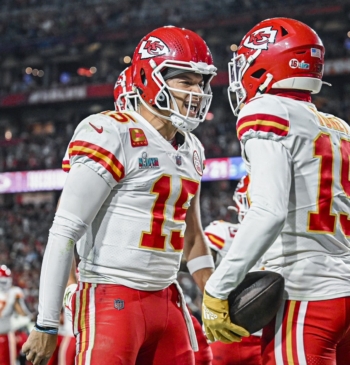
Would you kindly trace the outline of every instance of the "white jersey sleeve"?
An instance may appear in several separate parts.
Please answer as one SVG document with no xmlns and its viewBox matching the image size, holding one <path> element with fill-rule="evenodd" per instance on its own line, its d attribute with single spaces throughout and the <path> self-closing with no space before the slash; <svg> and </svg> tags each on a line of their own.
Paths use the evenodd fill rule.
<svg viewBox="0 0 350 365">
<path fill-rule="evenodd" d="M 249 157 L 252 163 L 251 180 L 249 188 L 251 205 L 241 225 L 227 254 L 206 284 L 206 290 L 215 297 L 226 299 L 231 291 L 243 280 L 245 276 L 254 266 L 277 238 L 282 228 L 284 222 L 287 206 L 281 196 L 286 196 L 284 191 L 288 189 L 290 184 L 287 173 L 288 167 L 288 158 L 283 147 L 273 141 L 258 139 L 247 142 L 249 147 L 246 152 L 250 152 Z M 276 176 L 283 171 L 274 169 L 275 164 L 280 164 L 284 167 L 282 177 L 285 173 L 287 177 L 283 180 Z M 263 182 L 262 189 L 267 192 L 262 196 L 257 181 Z M 274 162 L 269 165 L 264 164 L 265 160 Z M 265 148 L 261 150 L 261 144 L 265 144 Z"/>
<path fill-rule="evenodd" d="M 68 172 L 73 164 L 78 162 L 84 164 L 100 175 L 108 184 L 112 189 L 125 175 L 125 156 L 123 146 L 123 128 L 119 128 L 124 124 L 129 122 L 131 117 L 127 113 L 107 112 L 92 115 L 83 120 L 77 127 L 67 149 L 62 165 L 63 170 Z"/>
<path fill-rule="evenodd" d="M 331 115 L 318 112 L 314 104 L 281 96 L 263 95 L 252 100 L 242 109 L 237 124 L 237 133 L 242 145 L 242 155 L 251 178 L 250 190 L 251 207 L 235 239 L 235 244 L 208 282 L 208 291 L 216 296 L 224 298 L 242 279 L 252 264 L 251 259 L 265 253 L 264 262 L 266 269 L 280 272 L 285 278 L 285 298 L 297 300 L 316 300 L 329 299 L 350 294 L 350 242 L 350 206 L 349 202 L 350 190 L 349 174 L 350 128 L 344 121 Z M 281 232 L 280 239 L 271 246 L 271 240 Z M 233 278 L 230 274 L 237 275 Z"/>
</svg>

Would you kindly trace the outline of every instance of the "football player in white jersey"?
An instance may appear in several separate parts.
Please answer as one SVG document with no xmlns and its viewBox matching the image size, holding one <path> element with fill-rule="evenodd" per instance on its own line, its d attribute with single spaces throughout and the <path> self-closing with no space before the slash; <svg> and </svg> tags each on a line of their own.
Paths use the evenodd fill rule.
<svg viewBox="0 0 350 365">
<path fill-rule="evenodd" d="M 232 223 L 221 220 L 213 221 L 205 228 L 204 232 L 207 238 L 207 241 L 214 257 L 215 266 L 218 266 L 222 259 L 225 257 L 231 246 L 235 236 L 249 208 L 248 196 L 249 176 L 247 175 L 242 177 L 237 186 L 233 195 L 234 205 L 227 208 L 236 211 L 239 223 Z M 213 355 L 213 365 L 261 365 L 261 330 L 259 332 L 252 334 L 248 337 L 244 337 L 241 342 L 236 342 L 229 344 L 223 343 L 219 341 L 212 342 L 210 345 Z M 262 270 L 262 264 L 260 259 L 251 270 Z"/>
<path fill-rule="evenodd" d="M 11 316 L 16 313 L 21 316 L 28 318 L 28 324 L 30 320 L 31 314 L 24 301 L 24 294 L 21 288 L 12 285 L 12 279 L 11 270 L 5 265 L 1 265 L 0 268 L 0 365 L 16 365 L 16 342 L 15 335 L 12 329 L 11 322 Z"/>
<path fill-rule="evenodd" d="M 203 318 L 207 336 L 229 342 L 240 340 L 243 330 L 236 331 L 227 314 L 227 298 L 230 291 L 238 285 L 255 262 L 263 255 L 265 268 L 279 273 L 285 278 L 285 300 L 273 321 L 264 329 L 262 339 L 262 361 L 264 365 L 301 364 L 346 365 L 350 361 L 350 183 L 349 179 L 350 127 L 346 122 L 334 116 L 318 111 L 311 100 L 311 95 L 320 91 L 322 83 L 325 49 L 318 35 L 307 25 L 289 18 L 274 18 L 262 21 L 246 34 L 230 64 L 230 91 L 236 94 L 238 106 L 231 105 L 235 114 L 240 110 L 237 123 L 237 133 L 241 143 L 243 156 L 250 179 L 250 208 L 240 228 L 228 253 L 206 284 L 203 302 Z M 280 243 L 269 248 L 280 234 Z"/>
<path fill-rule="evenodd" d="M 133 89 L 133 82 L 132 77 L 131 68 L 130 66 L 123 70 L 120 74 L 114 88 L 114 101 L 115 109 L 120 112 L 124 112 L 129 110 L 137 110 L 137 95 Z M 195 361 L 195 365 L 211 365 L 213 357 L 211 349 L 203 332 L 202 327 L 200 323 L 196 317 L 191 313 L 191 317 L 193 324 L 195 332 L 198 345 L 198 351 L 194 352 Z"/>
<path fill-rule="evenodd" d="M 90 116 L 79 124 L 70 143 L 63 166 L 69 172 L 50 233 L 41 271 L 39 302 L 39 313 L 36 325 L 23 349 L 34 365 L 46 363 L 56 345 L 60 309 L 73 255 L 75 241 L 82 239 L 78 248 L 80 280 L 78 288 L 73 297 L 73 323 L 77 341 L 76 364 L 108 364 L 194 364 L 193 348 L 197 348 L 192 322 L 175 282 L 183 252 L 188 262 L 188 267 L 198 285 L 202 290 L 213 270 L 214 264 L 201 227 L 199 204 L 200 183 L 203 172 L 204 151 L 202 145 L 190 131 L 205 119 L 212 97 L 210 82 L 216 72 L 209 49 L 201 37 L 189 30 L 175 27 L 162 27 L 151 32 L 141 40 L 134 53 L 132 64 L 133 84 L 139 100 L 138 111 L 121 113 L 110 111 Z"/>
</svg>

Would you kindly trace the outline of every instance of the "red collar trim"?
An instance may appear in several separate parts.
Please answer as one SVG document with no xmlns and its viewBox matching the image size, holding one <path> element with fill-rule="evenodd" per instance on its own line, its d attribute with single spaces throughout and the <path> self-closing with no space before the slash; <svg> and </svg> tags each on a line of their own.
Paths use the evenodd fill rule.
<svg viewBox="0 0 350 365">
<path fill-rule="evenodd" d="M 304 101 L 307 102 L 311 102 L 311 93 L 308 91 L 304 91 L 298 90 L 298 91 L 286 89 L 270 89 L 268 93 L 273 95 L 290 98 L 296 100 Z"/>
<path fill-rule="evenodd" d="M 176 137 L 175 137 L 170 141 L 169 141 L 171 144 L 175 149 L 176 150 L 178 150 L 178 144 L 176 140 Z"/>
</svg>

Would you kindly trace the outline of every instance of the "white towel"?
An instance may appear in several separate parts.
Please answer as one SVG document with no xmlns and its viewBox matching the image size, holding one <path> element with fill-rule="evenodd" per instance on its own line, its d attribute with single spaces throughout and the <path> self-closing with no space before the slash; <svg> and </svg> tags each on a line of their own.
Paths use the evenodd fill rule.
<svg viewBox="0 0 350 365">
<path fill-rule="evenodd" d="M 198 351 L 198 344 L 194 327 L 192 319 L 188 309 L 187 306 L 183 293 L 182 289 L 177 281 L 174 282 L 178 290 L 180 299 L 181 299 L 181 305 L 185 320 L 190 339 L 192 349 L 196 352 Z"/>
</svg>

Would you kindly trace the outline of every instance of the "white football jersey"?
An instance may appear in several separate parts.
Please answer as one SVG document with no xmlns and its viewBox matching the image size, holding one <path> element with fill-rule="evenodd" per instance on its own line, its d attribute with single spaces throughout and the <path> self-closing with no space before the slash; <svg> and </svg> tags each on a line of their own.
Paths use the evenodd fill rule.
<svg viewBox="0 0 350 365">
<path fill-rule="evenodd" d="M 290 155 L 293 169 L 287 217 L 281 233 L 281 240 L 267 251 L 264 258 L 265 269 L 279 271 L 285 278 L 288 298 L 298 300 L 315 300 L 332 298 L 350 294 L 350 168 L 349 164 L 350 148 L 350 127 L 342 120 L 332 115 L 319 112 L 312 103 L 294 100 L 290 98 L 265 94 L 255 98 L 241 110 L 237 124 L 237 133 L 243 148 L 242 156 L 245 158 L 244 145 L 251 138 L 268 139 L 281 143 Z M 250 170 L 249 160 L 245 159 L 248 174 Z"/>
<path fill-rule="evenodd" d="M 115 283 L 141 290 L 160 290 L 170 285 L 176 278 L 183 250 L 186 212 L 190 205 L 190 201 L 198 189 L 203 172 L 204 151 L 202 145 L 194 135 L 185 132 L 181 135 L 184 141 L 177 150 L 148 122 L 136 112 L 121 113 L 115 112 L 105 112 L 88 117 L 79 124 L 70 143 L 62 166 L 66 171 L 75 163 L 83 163 L 101 176 L 113 190 L 104 203 L 86 233 L 76 246 L 81 260 L 79 266 L 80 280 L 95 283 Z"/>
<path fill-rule="evenodd" d="M 216 258 L 215 266 L 218 266 L 221 261 L 223 257 L 225 257 L 228 251 L 231 246 L 233 238 L 234 238 L 236 233 L 239 228 L 239 224 L 235 224 L 231 223 L 221 220 L 217 220 L 210 223 L 204 230 L 205 235 L 207 239 L 207 242 L 210 248 L 217 253 Z"/>
<path fill-rule="evenodd" d="M 9 290 L 4 292 L 0 290 L 0 334 L 5 334 L 11 331 L 11 317 L 14 313 L 14 306 L 17 299 L 23 299 L 24 295 L 22 289 L 14 286 L 9 289 Z"/>
<path fill-rule="evenodd" d="M 235 224 L 221 220 L 211 222 L 205 229 L 204 232 L 207 239 L 208 246 L 217 253 L 216 258 L 215 266 L 217 267 L 221 261 L 226 255 L 232 245 L 235 236 L 240 226 L 240 223 Z M 254 266 L 250 271 L 254 271 L 263 269 L 262 260 L 261 258 Z"/>
</svg>

